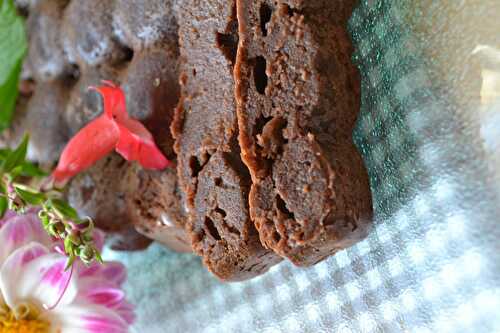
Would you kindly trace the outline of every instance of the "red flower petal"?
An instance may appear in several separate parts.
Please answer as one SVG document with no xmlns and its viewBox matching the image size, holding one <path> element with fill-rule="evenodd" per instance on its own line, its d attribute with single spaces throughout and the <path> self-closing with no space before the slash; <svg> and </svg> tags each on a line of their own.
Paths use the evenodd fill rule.
<svg viewBox="0 0 500 333">
<path fill-rule="evenodd" d="M 108 81 L 103 81 L 104 86 L 88 88 L 102 94 L 104 107 L 104 114 L 94 120 L 77 133 L 66 146 L 62 154 L 57 167 L 52 176 L 57 186 L 62 185 L 71 177 L 88 168 L 115 148 L 124 158 L 130 161 L 138 161 L 144 168 L 153 169 L 165 169 L 170 163 L 156 146 L 152 134 L 138 121 L 130 118 L 126 110 L 125 96 L 121 88 Z"/>
<path fill-rule="evenodd" d="M 62 185 L 70 178 L 91 166 L 100 159 L 112 151 L 115 147 L 119 138 L 119 130 L 115 122 L 111 120 L 105 115 L 101 115 L 83 128 L 72 138 L 66 146 L 63 151 L 56 169 L 52 175 L 57 184 Z"/>
<path fill-rule="evenodd" d="M 93 90 L 101 94 L 103 98 L 104 113 L 109 117 L 118 120 L 130 118 L 126 110 L 126 103 L 125 96 L 123 90 L 115 86 L 112 82 L 108 81 L 102 81 L 103 86 L 95 87 L 91 86 L 88 90 Z"/>
<path fill-rule="evenodd" d="M 116 147 L 116 151 L 129 161 L 138 161 L 144 168 L 151 169 L 164 169 L 171 163 L 163 155 L 154 143 L 154 139 L 150 132 L 138 121 L 129 117 L 125 109 L 125 96 L 121 88 L 114 86 L 114 84 L 107 81 L 102 82 L 108 86 L 103 86 L 96 88 L 92 88 L 102 94 L 104 102 L 104 109 L 107 115 L 113 119 L 117 124 L 119 128 L 119 140 Z"/>
<path fill-rule="evenodd" d="M 144 168 L 161 170 L 170 165 L 170 161 L 167 160 L 155 144 L 151 135 L 141 123 L 133 119 L 130 118 L 125 121 L 118 123 L 120 134 L 119 140 L 116 146 L 116 151 L 129 161 L 138 161 Z"/>
</svg>

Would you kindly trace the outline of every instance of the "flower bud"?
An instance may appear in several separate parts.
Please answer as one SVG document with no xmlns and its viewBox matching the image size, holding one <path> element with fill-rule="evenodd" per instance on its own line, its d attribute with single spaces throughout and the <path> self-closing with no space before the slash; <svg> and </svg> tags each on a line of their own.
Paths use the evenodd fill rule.
<svg viewBox="0 0 500 333">
<path fill-rule="evenodd" d="M 93 260 L 95 252 L 92 246 L 87 244 L 84 244 L 80 249 L 80 257 L 83 262 L 87 264 L 91 262 Z"/>
</svg>

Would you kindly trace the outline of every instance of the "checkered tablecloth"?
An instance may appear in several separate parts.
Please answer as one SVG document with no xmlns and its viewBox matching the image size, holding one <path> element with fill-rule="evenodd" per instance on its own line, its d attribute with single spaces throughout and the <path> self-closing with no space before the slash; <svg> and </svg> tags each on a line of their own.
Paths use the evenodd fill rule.
<svg viewBox="0 0 500 333">
<path fill-rule="evenodd" d="M 127 286 L 128 297 L 137 305 L 138 320 L 134 327 L 135 332 L 438 332 L 500 332 L 500 89 L 500 62 L 500 1 L 422 1 L 411 2 L 395 1 L 363 1 L 349 22 L 356 49 L 354 57 L 362 75 L 362 110 L 354 136 L 368 167 L 374 199 L 375 228 L 366 240 L 309 269 L 299 269 L 286 262 L 274 267 L 267 274 L 243 283 L 221 284 L 207 272 L 196 257 L 171 252 L 155 245 L 144 252 L 129 254 L 106 252 L 106 257 L 123 260 L 130 270 Z"/>
</svg>

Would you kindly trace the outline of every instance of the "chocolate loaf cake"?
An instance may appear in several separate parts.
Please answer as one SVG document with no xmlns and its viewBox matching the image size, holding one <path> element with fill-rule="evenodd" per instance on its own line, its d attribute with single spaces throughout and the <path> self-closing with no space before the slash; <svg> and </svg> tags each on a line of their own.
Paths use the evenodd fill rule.
<svg viewBox="0 0 500 333">
<path fill-rule="evenodd" d="M 181 62 L 181 98 L 172 128 L 176 143 L 175 147 L 178 158 L 178 174 L 182 189 L 185 193 L 189 214 L 188 231 L 191 235 L 192 246 L 196 253 L 203 257 L 204 264 L 220 279 L 233 281 L 246 279 L 260 274 L 279 261 L 279 257 L 262 246 L 248 211 L 248 197 L 251 181 L 248 171 L 240 159 L 240 149 L 237 141 L 238 131 L 234 93 L 233 67 L 235 60 L 238 38 L 238 24 L 236 16 L 236 5 L 235 1 L 219 0 L 208 1 L 194 0 L 180 2 L 178 15 Z"/>
<path fill-rule="evenodd" d="M 356 1 L 307 0 L 289 0 L 279 1 L 263 0 L 253 1 L 237 0 L 237 12 L 239 23 L 239 45 L 235 69 L 239 138 L 242 159 L 250 171 L 252 182 L 249 198 L 250 212 L 263 244 L 299 266 L 311 265 L 365 237 L 371 224 L 372 208 L 368 177 L 361 158 L 352 141 L 352 131 L 360 106 L 360 80 L 357 70 L 351 61 L 352 46 L 345 26 Z"/>
<path fill-rule="evenodd" d="M 113 247 L 121 249 L 138 249 L 146 246 L 154 239 L 177 251 L 187 252 L 194 250 L 213 273 L 222 280 L 235 281 L 247 279 L 262 273 L 285 257 L 301 267 L 311 265 L 363 238 L 371 226 L 372 208 L 368 178 L 351 136 L 359 109 L 360 93 L 359 75 L 351 60 L 352 47 L 345 26 L 356 1 L 306 0 L 128 0 L 100 1 L 55 0 L 20 2 L 27 17 L 30 45 L 22 79 L 35 87 L 19 99 L 14 128 L 0 137 L 0 141 L 19 141 L 21 129 L 29 129 L 35 141 L 30 143 L 29 156 L 37 162 L 54 163 L 67 140 L 103 111 L 101 98 L 86 87 L 98 85 L 102 79 L 114 81 L 124 89 L 129 114 L 143 123 L 153 135 L 159 148 L 178 167 L 161 171 L 148 171 L 113 154 L 74 179 L 68 191 L 69 200 L 82 214 L 91 216 L 99 228 L 106 230 L 113 239 Z"/>
<path fill-rule="evenodd" d="M 174 160 L 173 141 L 169 128 L 179 96 L 178 73 L 178 44 L 176 32 L 177 26 L 171 9 L 173 1 L 152 1 L 142 2 L 123 0 L 111 12 L 112 5 L 103 13 L 95 28 L 100 34 L 106 35 L 106 46 L 98 57 L 80 56 L 80 66 L 83 72 L 78 82 L 75 97 L 70 103 L 68 122 L 73 128 L 77 125 L 82 126 L 102 112 L 102 104 L 97 94 L 83 91 L 90 85 L 97 85 L 101 79 L 109 79 L 121 84 L 126 96 L 127 112 L 133 117 L 141 121 L 153 135 L 158 146 L 169 159 Z M 129 239 L 129 249 L 134 249 L 149 244 L 131 230 L 135 229 L 149 239 L 156 240 L 176 251 L 191 252 L 190 245 L 184 229 L 185 220 L 183 199 L 179 194 L 176 169 L 167 169 L 160 172 L 149 172 L 136 165 L 122 161 L 123 165 L 114 167 L 116 173 L 108 176 L 116 178 L 115 192 L 122 195 L 116 199 L 108 198 L 110 203 L 116 205 L 105 210 L 106 214 L 100 213 L 107 185 L 105 180 L 94 183 L 94 189 L 98 195 L 89 198 L 89 202 L 75 201 L 77 207 L 82 208 L 91 204 L 99 204 L 99 210 L 95 210 L 91 216 L 96 218 L 96 224 L 116 235 L 114 247 L 119 248 Z M 120 223 L 122 228 L 115 229 L 113 214 L 121 213 Z M 76 179 L 71 185 L 77 193 L 82 190 L 80 182 Z M 97 165 L 96 175 L 106 174 L 106 167 Z M 80 36 L 66 45 L 77 45 L 84 42 Z M 85 12 L 87 6 L 77 5 L 74 10 Z M 158 8 L 162 9 L 161 15 L 149 15 Z M 122 54 L 129 55 L 116 63 Z M 148 36 L 144 35 L 143 31 L 149 31 Z M 101 22 L 105 18 L 110 18 L 105 22 Z"/>
<path fill-rule="evenodd" d="M 29 83 L 35 91 L 24 94 L 22 90 L 14 118 L 14 126 L 0 137 L 0 145 L 15 145 L 27 129 L 32 137 L 29 148 L 29 159 L 50 166 L 56 162 L 66 142 L 80 129 L 103 112 L 101 97 L 87 87 L 100 85 L 101 80 L 109 80 L 121 85 L 126 93 L 128 111 L 133 117 L 141 120 L 154 136 L 158 145 L 165 155 L 174 161 L 173 140 L 169 128 L 179 98 L 177 25 L 173 9 L 175 1 L 153 0 L 88 1 L 65 0 L 18 2 L 21 12 L 27 16 L 27 29 L 29 41 L 29 52 L 23 67 L 22 83 Z M 176 250 L 190 251 L 184 228 L 185 220 L 183 199 L 180 194 L 175 168 L 159 172 L 147 172 L 113 154 L 74 179 L 67 191 L 69 201 L 84 215 L 92 217 L 97 227 L 107 231 L 114 248 L 129 250 L 144 248 L 154 239 Z"/>
<path fill-rule="evenodd" d="M 166 35 L 172 38 L 162 38 L 152 47 L 144 49 L 138 49 L 122 80 L 127 99 L 128 112 L 133 117 L 141 120 L 154 136 L 157 144 L 164 154 L 171 160 L 175 161 L 176 156 L 173 150 L 174 140 L 169 129 L 169 125 L 173 119 L 175 109 L 179 99 L 178 68 L 178 48 L 177 39 L 170 35 Z M 157 241 L 176 251 L 183 252 L 191 252 L 191 244 L 184 227 L 187 219 L 183 197 L 181 193 L 175 168 L 168 168 L 159 172 L 146 170 L 137 165 L 130 165 L 123 181 L 129 189 L 126 196 L 126 201 L 128 216 L 138 231 L 149 238 Z"/>
</svg>

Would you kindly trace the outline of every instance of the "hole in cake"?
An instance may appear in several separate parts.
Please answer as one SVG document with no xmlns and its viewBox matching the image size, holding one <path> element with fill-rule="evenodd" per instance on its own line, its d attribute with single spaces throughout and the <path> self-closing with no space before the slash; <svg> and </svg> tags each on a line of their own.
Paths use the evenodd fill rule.
<svg viewBox="0 0 500 333">
<path fill-rule="evenodd" d="M 283 4 L 283 12 L 290 17 L 291 17 L 295 14 L 293 13 L 298 13 L 298 10 L 294 9 L 288 5 L 287 4 Z"/>
<path fill-rule="evenodd" d="M 191 170 L 191 173 L 192 177 L 197 177 L 199 173 L 201 170 L 201 166 L 196 156 L 191 156 L 189 160 L 189 166 Z"/>
<path fill-rule="evenodd" d="M 263 3 L 260 8 L 259 12 L 260 16 L 260 26 L 263 36 L 267 36 L 268 33 L 266 25 L 270 21 L 272 13 L 272 9 L 265 3 Z"/>
<path fill-rule="evenodd" d="M 220 187 L 223 185 L 223 181 L 222 178 L 218 177 L 214 179 L 214 182 L 216 186 Z"/>
<path fill-rule="evenodd" d="M 218 207 L 217 206 L 214 210 L 214 211 L 222 216 L 222 218 L 225 218 L 227 214 L 226 213 L 224 210 Z"/>
<path fill-rule="evenodd" d="M 272 118 L 273 117 L 266 117 L 262 115 L 260 115 L 256 120 L 253 128 L 253 132 L 254 136 L 258 134 L 261 134 L 265 126 Z"/>
<path fill-rule="evenodd" d="M 281 238 L 280 234 L 276 231 L 274 231 L 272 235 L 272 237 L 274 241 L 274 242 L 279 243 L 279 242 L 281 239 Z"/>
<path fill-rule="evenodd" d="M 276 207 L 280 212 L 284 214 L 289 218 L 294 220 L 295 218 L 293 212 L 289 211 L 286 205 L 286 204 L 279 194 L 277 194 L 276 197 Z"/>
<path fill-rule="evenodd" d="M 195 68 L 193 68 L 192 71 L 192 76 L 195 77 L 196 77 L 197 72 Z"/>
<path fill-rule="evenodd" d="M 239 174 L 241 180 L 245 182 L 249 181 L 250 175 L 248 169 L 245 165 L 240 158 L 240 150 L 238 142 L 237 135 L 234 135 L 230 141 L 230 145 L 232 154 L 225 152 L 221 153 L 226 163 L 235 171 Z M 230 186 L 229 184 L 226 186 Z"/>
<path fill-rule="evenodd" d="M 67 72 L 67 78 L 72 81 L 77 81 L 79 78 L 81 74 L 79 66 L 76 64 L 71 64 Z"/>
<path fill-rule="evenodd" d="M 234 4 L 232 8 L 232 11 L 230 19 L 225 29 L 224 33 L 216 32 L 216 46 L 220 49 L 224 56 L 231 64 L 233 66 L 235 62 L 239 37 L 238 32 L 238 24 L 236 10 L 236 5 Z"/>
<path fill-rule="evenodd" d="M 124 48 L 123 46 L 123 61 L 125 62 L 129 62 L 133 59 L 134 53 L 134 51 L 130 48 L 125 46 Z"/>
<path fill-rule="evenodd" d="M 231 34 L 223 34 L 216 32 L 216 40 L 217 46 L 221 51 L 226 59 L 233 65 L 234 65 L 236 57 L 238 40 L 238 36 Z"/>
<path fill-rule="evenodd" d="M 216 240 L 221 240 L 221 237 L 217 229 L 214 224 L 214 223 L 210 218 L 206 216 L 205 219 L 205 225 L 209 234 Z"/>
<path fill-rule="evenodd" d="M 191 156 L 189 160 L 189 166 L 191 170 L 191 173 L 192 177 L 197 177 L 199 173 L 208 162 L 211 156 L 208 152 L 204 151 L 199 158 L 195 156 Z"/>
<path fill-rule="evenodd" d="M 254 82 L 257 92 L 261 94 L 265 94 L 265 90 L 268 82 L 268 78 L 266 72 L 266 61 L 264 57 L 260 56 L 258 56 L 255 60 L 254 66 L 253 70 Z"/>
</svg>

